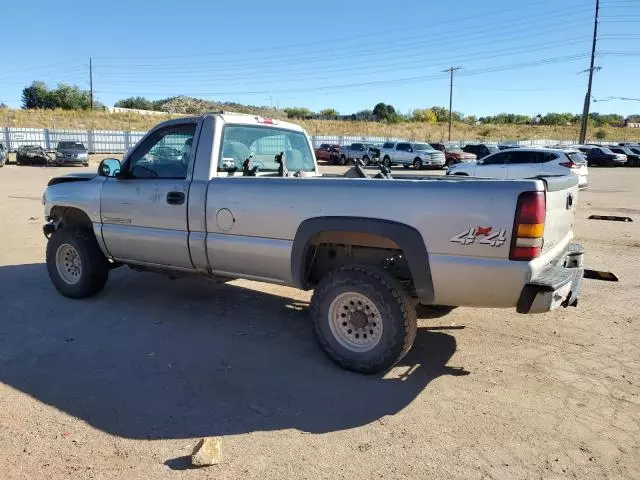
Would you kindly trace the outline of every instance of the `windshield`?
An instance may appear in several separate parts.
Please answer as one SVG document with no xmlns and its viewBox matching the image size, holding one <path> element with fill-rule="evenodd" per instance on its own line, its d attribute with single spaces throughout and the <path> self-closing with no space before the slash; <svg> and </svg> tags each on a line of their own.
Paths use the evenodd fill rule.
<svg viewBox="0 0 640 480">
<path fill-rule="evenodd" d="M 58 145 L 58 149 L 77 150 L 85 150 L 85 149 L 84 145 L 80 142 L 59 142 Z"/>
<path fill-rule="evenodd" d="M 414 143 L 413 146 L 414 150 L 421 150 L 419 151 L 426 150 L 431 151 L 436 150 L 428 144 L 426 143 Z"/>
<path fill-rule="evenodd" d="M 235 167 L 242 171 L 244 161 L 252 155 L 252 167 L 258 166 L 260 172 L 274 172 L 278 171 L 279 166 L 274 157 L 283 151 L 287 169 L 294 172 L 299 171 L 311 172 L 315 170 L 315 166 L 307 138 L 304 133 L 300 132 L 266 127 L 252 126 L 229 125 L 224 128 L 220 159 L 218 171 L 227 171 Z"/>
<path fill-rule="evenodd" d="M 604 147 L 600 147 L 600 149 L 603 153 L 608 154 L 613 154 L 613 152 L 608 148 Z"/>
</svg>

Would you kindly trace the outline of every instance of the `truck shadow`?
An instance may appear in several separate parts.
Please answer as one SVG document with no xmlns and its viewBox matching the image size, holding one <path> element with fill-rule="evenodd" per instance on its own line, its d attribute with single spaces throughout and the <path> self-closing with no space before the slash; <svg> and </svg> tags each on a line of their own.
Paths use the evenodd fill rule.
<svg viewBox="0 0 640 480">
<path fill-rule="evenodd" d="M 193 280 L 171 281 L 160 276 L 135 273 L 124 268 L 113 271 L 105 292 L 93 299 L 77 301 L 62 298 L 52 287 L 43 264 L 0 267 L 0 302 L 4 314 L 0 320 L 0 381 L 82 420 L 103 431 L 122 437 L 160 439 L 223 435 L 288 428 L 317 433 L 354 428 L 400 411 L 415 399 L 433 379 L 443 375 L 466 375 L 464 370 L 446 366 L 456 349 L 455 337 L 436 329 L 420 328 L 414 348 L 396 369 L 384 376 L 364 376 L 343 371 L 328 360 L 315 341 L 306 310 L 305 296 L 294 290 L 276 289 L 292 296 L 281 296 L 244 287 Z"/>
</svg>

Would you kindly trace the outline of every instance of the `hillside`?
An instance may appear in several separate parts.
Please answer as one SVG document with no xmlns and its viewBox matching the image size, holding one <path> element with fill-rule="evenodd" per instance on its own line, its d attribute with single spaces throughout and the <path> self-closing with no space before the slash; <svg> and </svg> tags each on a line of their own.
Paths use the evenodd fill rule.
<svg viewBox="0 0 640 480">
<path fill-rule="evenodd" d="M 0 113 L 0 126 L 62 129 L 97 130 L 122 130 L 143 131 L 164 120 L 177 117 L 177 114 L 144 115 L 119 113 L 110 113 L 103 111 L 33 110 L 20 110 L 2 109 Z M 310 135 L 361 135 L 387 137 L 398 137 L 419 140 L 439 141 L 447 137 L 448 127 L 445 123 L 436 124 L 409 122 L 388 125 L 384 123 L 359 121 L 299 120 L 291 120 L 306 129 Z M 579 126 L 486 125 L 471 126 L 463 123 L 454 123 L 451 139 L 458 140 L 485 139 L 494 141 L 548 139 L 575 141 L 578 136 Z M 640 141 L 640 129 L 605 127 L 589 129 L 589 137 L 593 142 L 596 130 L 603 130 L 606 134 L 605 140 L 626 141 Z M 245 113 L 253 113 L 282 119 L 286 117 L 285 112 L 261 108 L 256 111 L 247 111 L 254 107 L 245 107 Z M 177 103 L 176 109 L 184 110 L 194 106 L 182 99 L 171 99 Z M 213 104 L 215 108 L 205 108 L 204 111 L 227 110 L 242 110 L 232 108 L 228 105 Z"/>
</svg>

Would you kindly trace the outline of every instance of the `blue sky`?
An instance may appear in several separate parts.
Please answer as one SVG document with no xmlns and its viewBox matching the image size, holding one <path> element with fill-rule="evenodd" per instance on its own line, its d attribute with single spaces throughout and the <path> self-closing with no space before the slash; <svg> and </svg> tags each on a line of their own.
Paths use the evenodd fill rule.
<svg viewBox="0 0 640 480">
<path fill-rule="evenodd" d="M 155 99 L 179 94 L 258 105 L 304 106 L 316 111 L 330 106 L 345 114 L 372 107 L 379 101 L 391 104 L 401 111 L 438 105 L 448 106 L 449 76 L 441 71 L 450 66 L 462 67 L 454 79 L 454 109 L 466 114 L 487 115 L 506 111 L 531 115 L 553 111 L 581 112 L 586 87 L 588 62 L 593 26 L 594 1 L 588 0 L 519 0 L 383 1 L 325 0 L 321 2 L 248 0 L 232 2 L 193 0 L 186 2 L 140 0 L 97 2 L 30 0 L 28 14 L 23 2 L 5 2 L 0 11 L 4 44 L 0 72 L 0 101 L 18 108 L 22 88 L 37 78 L 52 86 L 65 81 L 88 89 L 88 58 L 93 57 L 96 99 L 108 105 L 124 97 L 140 95 Z M 602 0 L 597 65 L 603 68 L 595 75 L 593 95 L 597 100 L 612 97 L 640 98 L 640 0 Z M 592 104 L 592 110 L 625 114 L 640 113 L 640 102 L 613 100 Z"/>
</svg>

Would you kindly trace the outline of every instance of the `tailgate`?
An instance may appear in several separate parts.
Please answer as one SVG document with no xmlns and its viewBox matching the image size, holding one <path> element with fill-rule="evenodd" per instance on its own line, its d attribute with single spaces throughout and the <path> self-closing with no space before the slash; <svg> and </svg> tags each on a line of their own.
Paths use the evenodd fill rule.
<svg viewBox="0 0 640 480">
<path fill-rule="evenodd" d="M 579 178 L 575 175 L 566 175 L 568 176 L 550 177 L 543 177 L 546 187 L 546 217 L 545 222 L 542 253 L 548 252 L 560 243 L 568 243 L 573 237 L 572 228 L 577 205 L 578 193 L 578 184 Z"/>
</svg>

